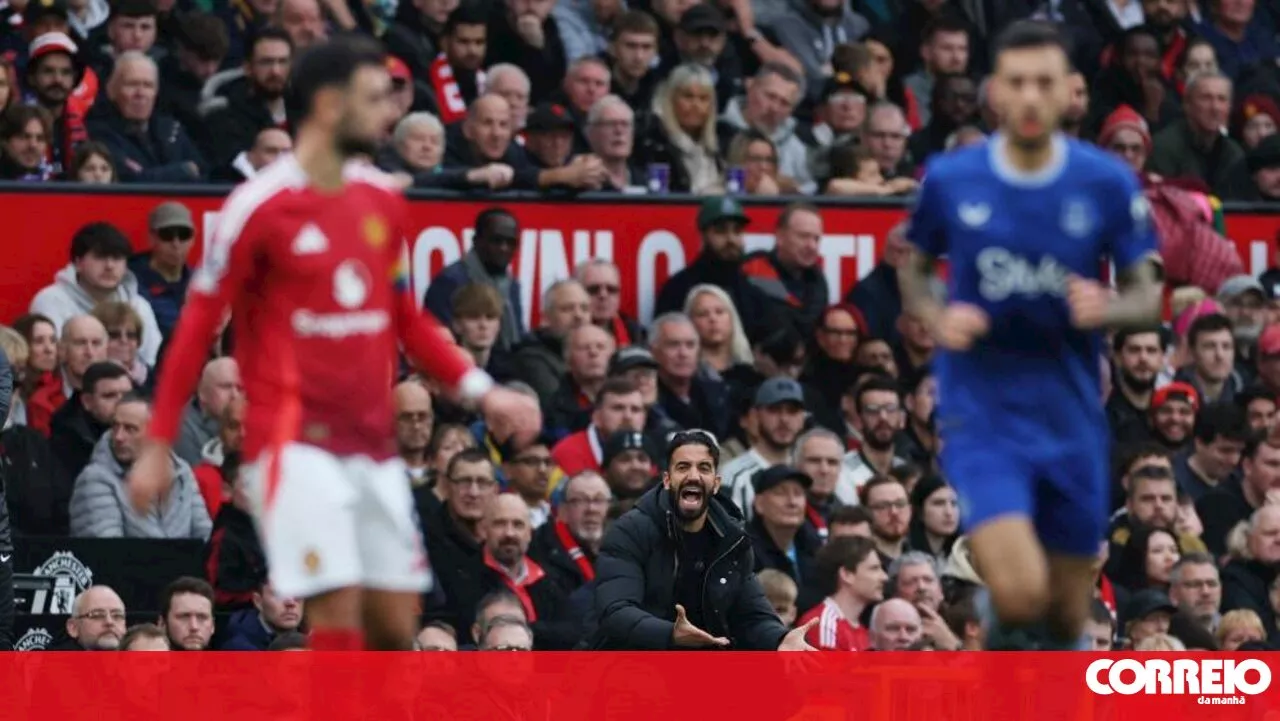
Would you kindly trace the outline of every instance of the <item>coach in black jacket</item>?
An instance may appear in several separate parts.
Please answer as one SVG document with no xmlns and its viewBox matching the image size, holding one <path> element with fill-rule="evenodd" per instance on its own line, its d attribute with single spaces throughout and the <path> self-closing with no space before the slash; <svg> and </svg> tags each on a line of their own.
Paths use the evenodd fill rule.
<svg viewBox="0 0 1280 721">
<path fill-rule="evenodd" d="M 719 495 L 719 450 L 714 439 L 701 430 L 675 433 L 667 448 L 668 469 L 661 485 L 642 496 L 634 508 L 617 521 L 605 537 L 597 568 L 594 611 L 599 623 L 589 645 L 595 650 L 665 650 L 685 648 L 732 648 L 742 650 L 813 650 L 803 639 L 810 625 L 788 632 L 765 597 L 753 571 L 753 555 L 740 512 L 727 497 Z"/>
<path fill-rule="evenodd" d="M 3 466 L 0 464 L 0 651 L 12 650 L 14 615 L 14 595 L 12 557 L 14 550 L 7 506 L 4 490 Z M 0 350 L 0 426 L 4 425 L 9 416 L 14 385 L 14 375 L 12 367 L 5 353 Z"/>
</svg>

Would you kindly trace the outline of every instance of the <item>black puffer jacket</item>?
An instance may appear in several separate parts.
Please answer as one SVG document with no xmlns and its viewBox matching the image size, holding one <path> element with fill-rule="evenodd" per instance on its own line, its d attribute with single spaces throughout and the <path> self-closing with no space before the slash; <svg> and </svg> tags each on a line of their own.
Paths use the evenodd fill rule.
<svg viewBox="0 0 1280 721">
<path fill-rule="evenodd" d="M 670 650 L 675 616 L 676 557 L 680 553 L 678 524 L 666 488 L 656 487 L 641 497 L 635 508 L 621 517 L 606 534 L 598 561 L 594 609 L 599 624 L 589 645 L 593 650 Z M 708 521 L 715 537 L 702 582 L 704 628 L 710 634 L 729 638 L 735 650 L 776 650 L 787 631 L 769 604 L 754 573 L 753 547 L 745 531 L 741 514 L 727 497 L 718 495 L 710 500 Z M 696 559 L 681 559 L 681 563 L 696 563 Z"/>
</svg>

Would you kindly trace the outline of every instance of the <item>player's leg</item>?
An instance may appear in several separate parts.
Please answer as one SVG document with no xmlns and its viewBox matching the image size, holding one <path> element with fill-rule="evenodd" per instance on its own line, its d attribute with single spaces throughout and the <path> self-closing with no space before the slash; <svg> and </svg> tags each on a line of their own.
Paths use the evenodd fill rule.
<svg viewBox="0 0 1280 721">
<path fill-rule="evenodd" d="M 357 550 L 354 509 L 358 495 L 335 457 L 310 445 L 290 444 L 277 453 L 267 452 L 247 470 L 246 479 L 273 585 L 277 594 L 305 599 L 311 647 L 316 650 L 359 650 L 364 647 L 361 630 L 360 559 Z"/>
<path fill-rule="evenodd" d="M 412 497 L 403 464 L 398 458 L 378 464 L 363 458 L 346 461 L 350 475 L 360 481 L 361 494 L 356 513 L 358 545 L 361 561 L 364 612 L 362 621 L 367 643 L 372 650 L 411 650 L 421 614 L 421 595 L 429 588 L 431 576 Z"/>
</svg>

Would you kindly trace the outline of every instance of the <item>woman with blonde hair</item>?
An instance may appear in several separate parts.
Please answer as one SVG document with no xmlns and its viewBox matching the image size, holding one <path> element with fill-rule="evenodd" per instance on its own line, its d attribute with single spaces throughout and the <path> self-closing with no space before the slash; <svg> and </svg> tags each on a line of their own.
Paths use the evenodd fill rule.
<svg viewBox="0 0 1280 721">
<path fill-rule="evenodd" d="M 700 284 L 690 290 L 684 306 L 684 313 L 691 319 L 700 339 L 701 361 L 717 373 L 722 374 L 734 365 L 752 365 L 753 354 L 740 317 L 730 296 L 720 287 L 709 284 Z"/>
<path fill-rule="evenodd" d="M 1223 614 L 1216 633 L 1217 640 L 1221 651 L 1235 651 L 1243 644 L 1249 642 L 1263 642 L 1267 639 L 1264 625 L 1261 619 L 1255 611 L 1248 609 L 1236 609 Z"/>
<path fill-rule="evenodd" d="M 11 395 L 9 414 L 0 420 L 0 427 L 6 428 L 10 425 L 25 425 L 26 415 L 22 394 L 18 391 L 29 356 L 29 347 L 25 338 L 18 331 L 6 326 L 0 326 L 0 351 L 8 359 L 14 392 Z"/>
<path fill-rule="evenodd" d="M 669 174 L 667 190 L 674 193 L 718 194 L 723 192 L 723 152 L 728 146 L 734 130 L 718 119 L 714 80 L 707 68 L 694 64 L 676 66 L 655 95 L 651 113 L 644 127 L 636 131 L 637 143 L 632 162 L 641 166 L 665 165 Z"/>
</svg>

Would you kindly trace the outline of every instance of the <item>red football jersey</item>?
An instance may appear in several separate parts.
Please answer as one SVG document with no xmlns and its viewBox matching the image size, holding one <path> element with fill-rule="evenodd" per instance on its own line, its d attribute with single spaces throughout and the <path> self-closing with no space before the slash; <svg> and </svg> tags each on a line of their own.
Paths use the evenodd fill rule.
<svg viewBox="0 0 1280 721">
<path fill-rule="evenodd" d="M 805 640 L 812 646 L 820 650 L 847 651 L 867 651 L 870 647 L 870 641 L 867 629 L 846 618 L 837 604 L 830 598 L 826 598 L 823 602 L 809 611 L 796 622 L 798 627 L 816 618 L 820 618 L 819 624 L 808 632 Z"/>
<path fill-rule="evenodd" d="M 404 264 L 405 201 L 378 170 L 348 165 L 344 188 L 329 193 L 315 188 L 294 158 L 285 157 L 237 189 L 224 204 L 208 246 L 204 264 L 195 272 L 158 389 L 152 435 L 170 440 L 176 436 L 183 405 L 190 396 L 211 340 L 229 305 L 235 324 L 235 351 L 247 397 L 245 456 L 254 459 L 262 450 L 298 440 L 339 455 L 366 455 L 379 460 L 394 456 L 392 387 L 396 376 L 399 338 L 427 372 L 470 397 L 480 396 L 492 383 L 413 301 Z"/>
</svg>

